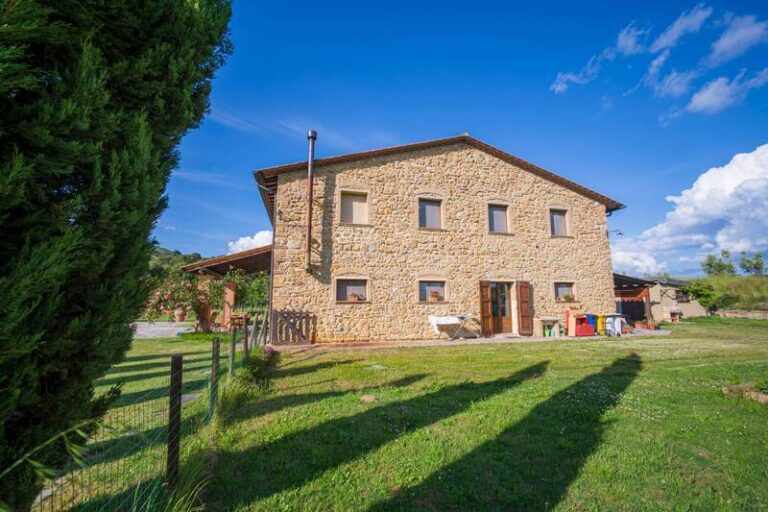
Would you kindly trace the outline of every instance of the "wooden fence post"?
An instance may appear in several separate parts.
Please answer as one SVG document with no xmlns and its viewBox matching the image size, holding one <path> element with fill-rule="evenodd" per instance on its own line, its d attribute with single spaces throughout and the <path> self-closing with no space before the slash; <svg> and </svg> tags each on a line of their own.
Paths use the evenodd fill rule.
<svg viewBox="0 0 768 512">
<path fill-rule="evenodd" d="M 218 396 L 218 380 L 220 351 L 220 339 L 218 336 L 212 338 L 212 353 L 211 368 L 209 392 L 209 419 L 213 417 L 216 409 Z"/>
<path fill-rule="evenodd" d="M 228 379 L 231 380 L 233 376 L 234 372 L 235 360 L 236 340 L 237 330 L 234 326 L 231 329 L 231 342 L 228 357 Z"/>
<path fill-rule="evenodd" d="M 171 356 L 171 369 L 169 395 L 168 424 L 167 433 L 167 454 L 166 477 L 166 485 L 170 488 L 174 487 L 178 478 L 179 466 L 179 458 L 181 415 L 182 376 L 183 366 L 183 354 L 175 354 Z"/>
<path fill-rule="evenodd" d="M 243 336 L 244 334 L 243 343 L 243 355 L 244 353 L 243 365 L 249 357 L 250 350 L 249 343 L 249 336 L 248 327 L 249 317 L 246 313 L 243 316 Z"/>
</svg>

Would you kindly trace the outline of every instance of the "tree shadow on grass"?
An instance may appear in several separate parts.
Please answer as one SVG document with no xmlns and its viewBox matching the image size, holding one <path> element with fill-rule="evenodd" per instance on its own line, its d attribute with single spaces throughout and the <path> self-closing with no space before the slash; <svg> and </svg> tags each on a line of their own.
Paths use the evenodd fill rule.
<svg viewBox="0 0 768 512">
<path fill-rule="evenodd" d="M 272 374 L 272 379 L 277 379 L 302 375 L 312 373 L 337 366 L 351 364 L 357 362 L 357 360 L 341 360 L 337 361 L 330 361 L 317 363 L 317 364 L 287 368 L 283 366 L 278 367 Z"/>
<path fill-rule="evenodd" d="M 112 406 L 114 408 L 135 405 L 150 401 L 168 397 L 170 390 L 170 376 L 168 381 L 163 384 L 153 388 L 121 393 Z M 189 374 L 184 373 L 182 387 L 182 394 L 199 392 L 207 387 L 209 383 L 209 375 L 198 370 Z"/>
<path fill-rule="evenodd" d="M 105 377 L 110 377 L 116 374 L 142 372 L 150 370 L 166 369 L 170 372 L 171 359 L 171 355 L 169 354 L 162 360 L 155 362 L 132 364 L 121 363 L 110 368 Z M 185 353 L 184 362 L 185 364 L 206 361 L 211 362 L 210 352 L 206 352 L 207 357 L 203 356 L 204 357 L 189 358 Z M 226 356 L 226 353 L 222 358 L 223 360 Z"/>
<path fill-rule="evenodd" d="M 379 389 L 391 387 L 401 388 L 409 386 L 425 378 L 429 374 L 415 374 L 375 386 L 371 386 L 360 389 L 347 389 L 316 393 L 307 393 L 280 395 L 252 402 L 238 408 L 230 419 L 226 420 L 225 423 L 232 423 L 277 412 L 288 408 L 301 406 L 310 403 L 316 403 L 322 400 L 359 392 L 372 392 Z"/>
<path fill-rule="evenodd" d="M 291 434 L 268 444 L 251 448 L 241 452 L 222 452 L 218 454 L 217 469 L 211 487 L 212 509 L 237 508 L 288 489 L 300 486 L 314 479 L 324 472 L 372 451 L 408 433 L 430 425 L 466 410 L 472 403 L 490 398 L 542 373 L 549 363 L 543 362 L 522 370 L 508 377 L 481 383 L 464 383 L 451 386 L 404 401 L 374 407 L 354 416 L 335 419 L 306 430 Z"/>
<path fill-rule="evenodd" d="M 124 384 L 132 382 L 138 382 L 143 380 L 152 379 L 163 377 L 170 378 L 170 358 L 165 368 L 157 371 L 151 372 L 146 371 L 141 373 L 112 375 L 110 374 L 94 382 L 96 386 L 109 386 L 117 384 Z M 184 375 L 208 371 L 210 371 L 211 363 L 209 359 L 205 359 L 198 362 L 185 360 L 183 368 Z"/>
<path fill-rule="evenodd" d="M 146 361 L 163 358 L 169 358 L 173 352 L 166 353 L 152 354 L 127 356 L 122 359 L 121 363 L 133 362 Z M 179 352 L 186 356 L 190 355 L 207 354 L 211 354 L 210 350 L 194 351 L 183 351 Z"/>
<path fill-rule="evenodd" d="M 642 364 L 639 356 L 634 354 L 616 361 L 598 373 L 589 376 L 564 389 L 538 405 L 520 421 L 509 427 L 496 438 L 482 444 L 458 460 L 434 473 L 419 485 L 401 491 L 390 499 L 375 505 L 370 510 L 377 512 L 395 510 L 551 510 L 561 501 L 587 459 L 601 444 L 606 425 L 601 419 L 604 413 L 618 404 L 622 394 L 640 372 Z"/>
</svg>

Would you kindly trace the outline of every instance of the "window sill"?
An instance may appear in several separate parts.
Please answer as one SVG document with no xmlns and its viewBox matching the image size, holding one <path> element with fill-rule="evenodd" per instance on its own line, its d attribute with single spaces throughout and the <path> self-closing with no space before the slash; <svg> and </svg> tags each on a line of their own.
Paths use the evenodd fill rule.
<svg viewBox="0 0 768 512">
<path fill-rule="evenodd" d="M 444 228 L 432 228 L 418 227 L 419 231 L 428 232 L 447 232 L 448 230 Z"/>
<path fill-rule="evenodd" d="M 336 301 L 335 304 L 340 305 L 348 305 L 367 304 L 371 304 L 371 301 L 367 300 L 363 301 Z"/>
<path fill-rule="evenodd" d="M 571 304 L 575 305 L 579 305 L 581 304 L 580 301 L 576 300 L 570 301 L 557 300 L 556 298 L 556 303 L 559 304 L 567 305 Z"/>
<path fill-rule="evenodd" d="M 502 232 L 492 231 L 488 231 L 489 236 L 490 235 L 509 236 L 514 236 L 514 233 L 512 232 Z"/>
<path fill-rule="evenodd" d="M 358 227 L 373 227 L 373 225 L 372 224 L 364 223 L 357 223 L 343 222 L 339 222 L 338 224 L 339 226 Z"/>
<path fill-rule="evenodd" d="M 571 235 L 551 235 L 551 238 L 556 239 L 574 239 L 575 237 Z"/>
<path fill-rule="evenodd" d="M 440 301 L 422 301 L 421 300 L 417 301 L 418 304 L 429 305 L 434 305 L 447 304 L 451 301 L 444 300 Z"/>
</svg>

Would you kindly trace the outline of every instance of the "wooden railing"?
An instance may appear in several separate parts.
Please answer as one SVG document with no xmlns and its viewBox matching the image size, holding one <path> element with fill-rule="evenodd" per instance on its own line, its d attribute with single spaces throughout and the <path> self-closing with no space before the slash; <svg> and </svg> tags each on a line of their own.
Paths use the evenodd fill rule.
<svg viewBox="0 0 768 512">
<path fill-rule="evenodd" d="M 317 318 L 315 314 L 306 311 L 290 310 L 278 310 L 273 310 L 272 343 L 291 344 L 305 344 L 314 343 L 316 334 Z"/>
</svg>

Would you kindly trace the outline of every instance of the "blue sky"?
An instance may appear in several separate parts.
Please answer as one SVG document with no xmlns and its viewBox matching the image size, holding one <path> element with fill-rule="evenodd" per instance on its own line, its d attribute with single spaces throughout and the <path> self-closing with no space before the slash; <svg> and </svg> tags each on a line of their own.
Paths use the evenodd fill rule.
<svg viewBox="0 0 768 512">
<path fill-rule="evenodd" d="M 212 256 L 268 240 L 265 234 L 231 243 L 271 228 L 252 177 L 253 169 L 305 159 L 307 128 L 319 130 L 317 152 L 320 157 L 459 134 L 464 132 L 623 202 L 628 208 L 612 215 L 609 225 L 624 234 L 613 236 L 615 269 L 639 274 L 664 270 L 682 274 L 697 273 L 699 257 L 722 248 L 751 251 L 768 249 L 768 145 L 768 103 L 768 5 L 764 2 L 597 3 L 494 3 L 272 2 L 235 1 L 231 29 L 235 51 L 214 81 L 210 113 L 200 128 L 186 135 L 181 147 L 181 163 L 168 186 L 170 205 L 158 223 L 155 234 L 161 246 Z"/>
</svg>

